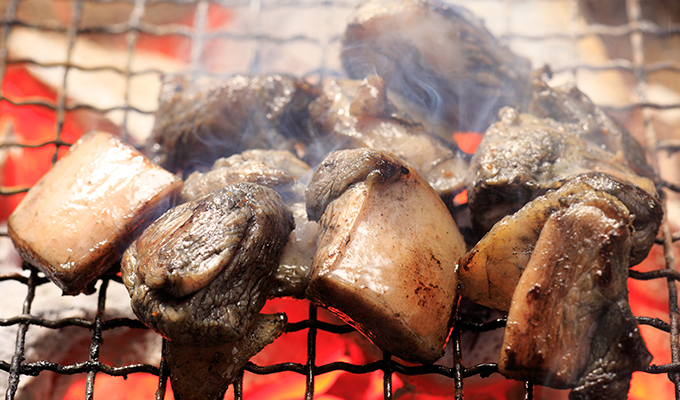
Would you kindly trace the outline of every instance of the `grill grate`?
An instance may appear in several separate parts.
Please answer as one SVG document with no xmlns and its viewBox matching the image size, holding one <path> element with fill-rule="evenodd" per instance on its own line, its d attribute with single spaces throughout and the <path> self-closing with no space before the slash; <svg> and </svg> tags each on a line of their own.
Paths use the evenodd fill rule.
<svg viewBox="0 0 680 400">
<path fill-rule="evenodd" d="M 337 19 L 336 14 L 345 15 L 355 5 L 353 1 L 293 0 L 284 1 L 133 0 L 76 0 L 48 3 L 61 9 L 65 16 L 62 21 L 52 18 L 27 17 L 28 11 L 21 6 L 37 3 L 31 0 L 9 0 L 5 6 L 0 39 L 0 82 L 4 82 L 9 66 L 24 66 L 43 71 L 63 71 L 52 85 L 57 89 L 54 101 L 41 98 L 15 99 L 0 91 L 0 103 L 20 108 L 34 107 L 53 111 L 56 115 L 52 138 L 36 143 L 10 139 L 0 142 L 0 152 L 18 148 L 54 148 L 52 163 L 61 149 L 70 145 L 63 137 L 67 115 L 82 110 L 101 115 L 118 115 L 119 135 L 136 144 L 134 119 L 153 116 L 154 108 L 137 105 L 134 92 L 136 80 L 144 77 L 156 79 L 164 73 L 222 76 L 234 71 L 206 57 L 217 42 L 225 41 L 248 50 L 240 72 L 263 72 L 272 67 L 281 68 L 277 52 L 310 50 L 308 60 L 291 62 L 291 72 L 319 81 L 325 77 L 342 75 L 337 58 L 341 28 L 301 33 L 289 27 L 281 34 L 257 23 L 232 29 L 232 25 L 214 27 L 211 18 L 216 10 L 237 9 L 250 16 L 251 23 L 274 13 L 286 14 L 316 12 L 322 18 Z M 680 40 L 680 20 L 662 27 L 643 17 L 640 0 L 626 0 L 626 22 L 616 25 L 595 22 L 582 26 L 580 8 L 587 2 L 490 0 L 483 2 L 457 1 L 471 9 L 487 2 L 502 11 L 494 26 L 501 37 L 520 51 L 536 44 L 559 42 L 566 46 L 568 57 L 552 64 L 554 75 L 580 82 L 584 73 L 592 74 L 614 72 L 631 75 L 633 100 L 624 104 L 603 104 L 604 108 L 617 115 L 631 114 L 640 118 L 636 126 L 651 153 L 653 167 L 662 175 L 659 158 L 661 152 L 670 155 L 680 153 L 680 140 L 658 136 L 654 112 L 680 111 L 680 101 L 658 102 L 649 96 L 650 76 L 661 73 L 673 75 L 680 82 L 680 59 L 647 60 L 646 40 Z M 9 280 L 25 285 L 27 291 L 20 314 L 10 318 L 0 318 L 0 327 L 18 327 L 12 360 L 0 360 L 0 369 L 8 374 L 6 399 L 15 399 L 22 378 L 48 371 L 64 375 L 87 374 L 86 399 L 92 399 L 96 374 L 123 376 L 144 372 L 159 376 L 157 400 L 164 397 L 168 372 L 163 360 L 160 365 L 136 364 L 114 367 L 99 361 L 103 332 L 120 328 L 147 329 L 138 320 L 127 318 L 105 318 L 108 286 L 122 284 L 119 277 L 109 276 L 102 279 L 98 289 L 97 312 L 93 319 L 79 318 L 49 319 L 31 315 L 37 287 L 49 282 L 32 267 L 24 264 L 25 273 L 12 272 L 0 275 L 0 284 Z M 453 368 L 438 365 L 416 366 L 405 365 L 384 354 L 382 359 L 362 365 L 343 362 L 316 365 L 317 333 L 321 331 L 342 335 L 353 331 L 349 326 L 328 323 L 318 319 L 316 306 L 310 305 L 308 319 L 289 324 L 286 333 L 307 331 L 307 355 L 305 364 L 290 362 L 272 365 L 247 364 L 245 372 L 262 375 L 292 372 L 306 376 L 306 399 L 314 399 L 314 381 L 319 375 L 340 370 L 360 375 L 383 370 L 383 398 L 397 398 L 392 381 L 394 373 L 406 375 L 437 374 L 450 378 L 457 399 L 461 398 L 465 379 L 472 376 L 487 376 L 497 372 L 497 364 L 485 363 L 465 367 L 462 362 L 461 335 L 463 331 L 491 331 L 505 326 L 503 318 L 479 324 L 456 319 L 453 335 Z M 649 366 L 645 372 L 652 374 L 667 374 L 675 386 L 676 399 L 680 399 L 680 322 L 676 284 L 680 274 L 676 269 L 672 245 L 680 239 L 679 233 L 673 234 L 666 220 L 656 246 L 663 246 L 665 269 L 648 272 L 631 271 L 630 278 L 640 280 L 667 280 L 669 323 L 657 318 L 639 316 L 639 323 L 670 334 L 671 363 Z M 51 361 L 25 362 L 27 331 L 35 326 L 56 330 L 74 326 L 92 332 L 88 361 L 64 365 Z M 108 105 L 85 101 L 73 95 L 72 84 L 76 74 L 113 73 L 123 78 L 122 104 Z M 536 6 L 566 4 L 573 12 L 565 30 L 557 32 L 529 32 L 517 28 L 516 14 L 532 3 Z M 189 46 L 183 67 L 173 71 L 158 67 L 140 67 L 136 65 L 143 42 L 150 38 L 176 40 Z M 12 56 L 11 40 L 21 28 L 33 32 L 57 34 L 64 38 L 65 56 L 57 61 L 36 54 Z M 84 37 L 120 39 L 124 62 L 102 65 L 81 62 L 76 55 L 79 40 Z M 578 43 L 593 37 L 628 41 L 631 58 L 612 57 L 599 62 L 585 61 L 578 56 Z M 193 15 L 185 22 L 157 22 L 150 16 L 163 7 L 188 11 Z M 121 18 L 96 22 L 90 21 L 92 9 L 119 6 L 126 10 Z M 0 186 L 0 200 L 28 191 L 26 187 Z M 668 196 L 680 191 L 680 186 L 661 179 L 661 186 Z M 243 399 L 243 373 L 234 384 L 234 398 Z M 524 399 L 533 399 L 534 387 L 525 383 Z M 0 232 L 0 240 L 8 241 L 6 230 Z"/>
</svg>

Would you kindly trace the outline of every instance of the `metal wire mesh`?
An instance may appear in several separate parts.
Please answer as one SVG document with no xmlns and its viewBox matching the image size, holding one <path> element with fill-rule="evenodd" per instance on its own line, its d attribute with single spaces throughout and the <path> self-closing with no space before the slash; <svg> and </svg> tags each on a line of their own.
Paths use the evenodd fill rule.
<svg viewBox="0 0 680 400">
<path fill-rule="evenodd" d="M 280 32 L 262 23 L 238 25 L 211 26 L 211 18 L 218 9 L 239 10 L 250 16 L 246 21 L 251 23 L 275 14 L 284 14 L 289 18 L 298 14 L 314 15 L 334 21 L 329 15 L 346 14 L 355 2 L 298 0 L 281 1 L 133 0 L 74 0 L 54 3 L 62 12 L 62 19 L 30 14 L 29 0 L 11 0 L 5 4 L 0 37 L 0 82 L 4 81 L 9 66 L 24 66 L 43 71 L 57 71 L 58 78 L 54 81 L 55 99 L 33 98 L 17 99 L 0 92 L 0 102 L 17 107 L 34 107 L 52 110 L 56 115 L 52 137 L 37 144 L 11 140 L 0 143 L 0 150 L 15 148 L 53 148 L 53 163 L 62 148 L 70 144 L 62 137 L 68 114 L 81 110 L 100 115 L 116 116 L 117 133 L 138 146 L 134 118 L 151 117 L 155 109 L 135 103 L 135 81 L 142 76 L 157 79 L 164 73 L 223 76 L 240 67 L 240 72 L 262 72 L 281 66 L 281 53 L 308 52 L 304 62 L 295 60 L 288 65 L 290 72 L 319 81 L 325 77 L 342 75 L 337 56 L 341 31 L 335 26 L 316 32 L 303 32 L 289 27 Z M 672 74 L 680 81 L 680 61 L 671 59 L 648 61 L 646 57 L 646 40 L 680 38 L 680 25 L 677 21 L 663 27 L 645 18 L 639 0 L 627 0 L 626 21 L 618 26 L 592 21 L 582 28 L 579 24 L 583 2 L 497 0 L 487 2 L 502 11 L 492 18 L 501 37 L 519 50 L 541 42 L 559 42 L 573 51 L 583 39 L 597 37 L 628 42 L 631 58 L 612 57 L 597 63 L 580 60 L 574 51 L 553 66 L 553 74 L 566 76 L 578 83 L 583 73 L 618 72 L 633 75 L 633 101 L 604 107 L 615 114 L 630 113 L 639 115 L 638 128 L 643 134 L 655 168 L 660 171 L 658 154 L 680 152 L 678 139 L 657 137 L 653 111 L 680 110 L 680 102 L 660 103 L 649 98 L 649 76 L 660 73 Z M 147 329 L 139 321 L 129 318 L 106 319 L 107 288 L 111 285 L 120 285 L 120 277 L 106 276 L 98 287 L 97 313 L 94 318 L 47 319 L 30 314 L 37 288 L 48 282 L 39 272 L 24 264 L 29 274 L 9 273 L 0 276 L 0 281 L 14 281 L 25 285 L 28 293 L 24 299 L 8 299 L 4 301 L 23 301 L 21 314 L 0 320 L 0 326 L 17 326 L 14 354 L 11 360 L 0 360 L 0 370 L 8 373 L 7 399 L 15 399 L 22 377 L 36 376 L 45 370 L 66 375 L 87 374 L 86 399 L 92 399 L 95 379 L 98 374 L 121 376 L 144 372 L 159 376 L 158 399 L 164 398 L 168 371 L 163 361 L 159 365 L 137 364 L 112 367 L 99 360 L 103 332 L 120 328 Z M 360 375 L 383 370 L 383 398 L 395 398 L 392 380 L 394 373 L 406 375 L 437 374 L 450 378 L 457 398 L 462 398 L 465 379 L 471 376 L 487 376 L 497 372 L 497 364 L 462 365 L 461 332 L 468 330 L 488 331 L 502 328 L 506 322 L 502 319 L 479 324 L 457 319 L 453 334 L 453 368 L 437 365 L 412 366 L 396 361 L 386 353 L 381 360 L 359 365 L 345 362 L 316 365 L 317 331 L 325 331 L 340 335 L 353 331 L 348 326 L 331 324 L 318 320 L 316 306 L 310 306 L 308 319 L 288 324 L 287 332 L 307 331 L 307 362 L 266 365 L 247 364 L 244 373 L 273 374 L 289 371 L 306 376 L 306 399 L 314 399 L 314 382 L 319 375 L 340 370 Z M 676 387 L 676 398 L 680 399 L 680 369 L 679 318 L 676 283 L 680 275 L 675 269 L 673 245 L 680 237 L 672 234 L 670 224 L 664 223 L 657 245 L 663 247 L 665 269 L 648 272 L 631 271 L 631 278 L 641 280 L 666 279 L 668 289 L 668 321 L 642 316 L 638 317 L 639 323 L 669 333 L 672 363 L 647 367 L 646 373 L 667 374 Z M 57 330 L 72 326 L 91 331 L 89 360 L 65 365 L 49 360 L 25 363 L 26 332 L 34 326 Z M 120 76 L 124 84 L 119 103 L 110 105 L 85 101 L 73 95 L 72 82 L 77 74 L 111 73 Z M 572 11 L 566 30 L 534 33 L 517 29 L 516 13 L 532 5 L 566 3 Z M 36 32 L 59 34 L 65 44 L 63 57 L 57 60 L 20 54 L 11 58 L 11 39 L 21 29 Z M 173 39 L 188 47 L 181 68 L 172 70 L 161 67 L 140 67 L 137 63 L 143 42 L 150 38 Z M 124 58 L 120 63 L 83 63 L 77 56 L 79 40 L 84 37 L 117 41 L 117 53 Z M 221 42 L 228 42 L 245 52 L 238 55 L 239 63 L 223 65 L 206 55 Z M 94 10 L 118 5 L 125 10 L 108 19 L 93 17 Z M 169 7 L 178 15 L 191 15 L 183 20 L 154 18 L 155 11 Z M 1 186 L 0 196 L 10 197 L 26 191 L 27 187 Z M 243 379 L 242 375 L 234 384 L 234 398 L 243 398 Z M 678 185 L 662 180 L 663 191 L 680 192 Z M 525 399 L 533 398 L 533 386 L 527 382 L 524 391 Z M 472 1 L 460 1 L 464 6 L 477 7 Z M 7 232 L 0 232 L 0 239 L 7 239 Z"/>
</svg>

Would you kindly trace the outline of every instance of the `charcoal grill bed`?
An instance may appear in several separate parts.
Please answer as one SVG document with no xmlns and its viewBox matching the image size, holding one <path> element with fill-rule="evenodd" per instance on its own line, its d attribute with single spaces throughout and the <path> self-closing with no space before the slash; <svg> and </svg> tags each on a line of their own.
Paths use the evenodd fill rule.
<svg viewBox="0 0 680 400">
<path fill-rule="evenodd" d="M 188 45 L 185 68 L 177 73 L 193 76 L 227 76 L 233 72 L 289 72 L 317 81 L 328 77 L 343 76 L 338 57 L 344 19 L 354 5 L 354 1 L 296 0 L 281 1 L 137 0 L 72 0 L 61 2 L 62 20 L 41 17 L 33 0 L 8 0 L 0 9 L 0 82 L 4 82 L 9 67 L 16 66 L 59 72 L 55 101 L 39 98 L 17 99 L 0 92 L 0 103 L 17 108 L 35 107 L 56 112 L 53 136 L 42 143 L 28 143 L 11 139 L 0 141 L 0 152 L 24 148 L 51 148 L 55 160 L 58 151 L 70 144 L 63 137 L 66 115 L 79 111 L 103 115 L 118 113 L 119 135 L 135 144 L 135 134 L 131 121 L 138 117 L 152 117 L 154 110 L 138 106 L 132 99 L 136 78 L 146 76 L 157 78 L 167 72 L 161 69 L 132 67 L 144 40 L 170 38 Z M 614 105 L 600 104 L 616 116 L 629 115 L 634 134 L 643 138 L 655 170 L 660 172 L 660 185 L 666 198 L 680 193 L 680 181 L 665 180 L 659 159 L 680 154 L 680 138 L 661 137 L 656 122 L 657 113 L 680 111 L 680 102 L 659 103 L 649 94 L 656 74 L 664 74 L 680 82 L 680 59 L 650 59 L 649 50 L 656 43 L 670 43 L 680 48 L 680 14 L 674 22 L 652 21 L 639 0 L 627 0 L 622 21 L 615 15 L 605 15 L 610 20 L 588 20 L 586 24 L 578 23 L 593 2 L 489 0 L 487 5 L 498 10 L 498 15 L 485 15 L 489 28 L 522 54 L 533 46 L 553 44 L 564 56 L 551 58 L 552 75 L 581 83 L 583 77 L 614 72 L 622 74 L 630 80 L 630 101 Z M 17 328 L 10 359 L 0 359 L 0 378 L 5 379 L 6 399 L 19 398 L 21 382 L 49 371 L 56 374 L 86 376 L 86 399 L 93 398 L 94 382 L 98 375 L 125 376 L 147 372 L 159 377 L 157 398 L 162 399 L 166 390 L 168 371 L 162 360 L 156 365 L 142 363 L 114 367 L 100 361 L 100 351 L 108 344 L 103 338 L 106 331 L 121 329 L 145 330 L 146 326 L 132 317 L 107 317 L 108 292 L 113 285 L 123 285 L 117 275 L 104 277 L 97 285 L 95 314 L 90 318 L 46 318 L 32 314 L 32 307 L 42 285 L 52 285 L 36 270 L 25 264 L 24 271 L 0 273 L 0 285 L 11 283 L 25 286 L 25 296 L 1 299 L 20 311 L 10 317 L 0 316 L 0 326 Z M 247 364 L 243 374 L 274 374 L 293 372 L 306 377 L 306 399 L 314 399 L 314 382 L 320 375 L 339 370 L 359 375 L 383 370 L 383 399 L 394 399 L 393 374 L 413 375 L 437 374 L 448 378 L 457 398 L 461 398 L 466 380 L 472 376 L 487 376 L 497 372 L 497 364 L 463 365 L 461 333 L 467 330 L 486 331 L 504 328 L 504 319 L 475 323 L 459 319 L 454 324 L 452 367 L 436 365 L 417 366 L 405 365 L 384 352 L 382 359 L 366 364 L 339 362 L 316 365 L 317 335 L 321 330 L 342 336 L 354 331 L 348 326 L 320 321 L 316 307 L 310 304 L 307 319 L 290 323 L 286 332 L 307 332 L 306 363 L 290 362 L 272 365 Z M 680 278 L 673 252 L 680 238 L 665 221 L 656 245 L 661 249 L 665 263 L 653 272 L 630 271 L 630 279 L 663 281 L 668 292 L 668 319 L 664 320 L 641 315 L 638 323 L 668 333 L 671 362 L 663 365 L 650 365 L 643 373 L 666 374 L 675 386 L 675 397 L 680 400 L 680 320 L 676 285 Z M 25 361 L 27 332 L 40 327 L 53 330 L 76 329 L 84 331 L 91 338 L 88 361 L 62 364 L 59 360 Z M 105 107 L 73 97 L 72 81 L 75 71 L 81 74 L 108 72 L 121 77 L 125 83 L 122 104 Z M 11 40 L 19 28 L 41 33 L 56 33 L 65 39 L 67 53 L 61 61 L 46 61 L 40 57 L 11 57 Z M 566 4 L 570 29 L 549 32 L 521 29 L 521 15 L 527 3 Z M 115 38 L 120 44 L 119 49 L 126 58 L 122 64 L 93 66 L 80 64 L 74 56 L 77 39 L 86 36 L 98 39 Z M 207 52 L 219 41 L 232 43 L 245 50 L 238 71 L 205 62 Z M 601 39 L 603 43 L 619 42 L 624 49 L 599 63 L 579 58 L 578 44 L 593 37 Z M 271 28 L 271 20 L 284 21 L 278 15 L 301 17 L 301 25 L 319 17 L 324 28 L 321 33 L 288 27 L 280 32 Z M 211 17 L 216 11 L 231 9 L 250 13 L 250 25 L 215 27 Z M 181 23 L 160 21 L 154 14 L 163 8 L 193 16 Z M 0 197 L 8 198 L 27 191 L 27 187 L 0 186 Z M 115 9 L 121 17 L 104 20 L 96 18 L 97 12 Z M 234 398 L 243 399 L 243 379 L 243 375 L 234 384 Z M 524 398 L 533 399 L 534 387 L 526 382 Z M 471 0 L 460 0 L 455 3 L 473 8 L 482 7 Z M 9 242 L 6 228 L 0 228 L 0 241 Z M 293 57 L 293 62 L 286 64 L 280 53 Z M 287 65 L 292 67 L 290 71 L 269 71 Z M 680 124 L 671 128 L 680 133 Z M 661 8 L 669 5 L 660 0 Z"/>
</svg>

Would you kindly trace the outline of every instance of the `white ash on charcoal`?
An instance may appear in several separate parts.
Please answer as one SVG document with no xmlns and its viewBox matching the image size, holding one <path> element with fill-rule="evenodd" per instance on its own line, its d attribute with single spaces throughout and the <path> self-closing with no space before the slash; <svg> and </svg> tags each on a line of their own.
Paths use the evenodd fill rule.
<svg viewBox="0 0 680 400">
<path fill-rule="evenodd" d="M 89 359 L 93 331 L 84 327 L 72 326 L 53 329 L 32 325 L 27 330 L 24 355 L 26 364 L 46 360 L 64 366 L 85 362 Z M 103 331 L 102 337 L 104 342 L 100 349 L 99 360 L 104 363 L 115 367 L 127 365 L 145 364 L 159 366 L 161 354 L 161 337 L 151 330 L 135 328 L 120 327 Z M 93 322 L 97 311 L 98 295 L 63 296 L 60 288 L 50 283 L 38 285 L 31 309 L 31 315 L 51 321 L 55 321 L 67 318 L 82 318 Z M 30 400 L 62 400 L 72 384 L 85 378 L 85 374 L 65 375 L 44 372 L 37 376 L 21 376 L 16 398 Z M 136 319 L 130 308 L 130 300 L 124 286 L 112 281 L 108 287 L 106 295 L 106 307 L 103 317 L 104 321 L 116 318 Z M 3 294 L 4 301 L 0 302 L 0 318 L 10 318 L 21 314 L 21 304 L 27 294 L 26 285 L 15 281 L 0 282 L 0 290 Z M 17 336 L 17 325 L 0 328 L 0 359 L 10 361 L 14 355 Z M 0 391 L 6 393 L 9 373 L 0 371 Z"/>
</svg>

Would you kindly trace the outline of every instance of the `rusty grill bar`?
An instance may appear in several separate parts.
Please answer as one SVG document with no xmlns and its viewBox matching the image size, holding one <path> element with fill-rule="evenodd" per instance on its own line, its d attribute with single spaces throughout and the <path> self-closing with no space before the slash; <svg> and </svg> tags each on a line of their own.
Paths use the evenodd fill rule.
<svg viewBox="0 0 680 400">
<path fill-rule="evenodd" d="M 261 72 L 260 44 L 306 43 L 321 49 L 323 58 L 313 67 L 300 74 L 316 81 L 329 76 L 341 76 L 342 72 L 327 65 L 325 60 L 330 46 L 339 44 L 339 34 L 325 40 L 305 35 L 282 37 L 256 33 L 244 34 L 221 30 L 214 32 L 207 29 L 209 7 L 247 7 L 256 11 L 278 8 L 292 10 L 337 6 L 348 9 L 354 5 L 352 1 L 314 1 L 294 0 L 275 2 L 214 0 L 72 0 L 70 24 L 44 23 L 19 19 L 16 14 L 21 0 L 8 0 L 1 23 L 0 52 L 0 82 L 4 81 L 8 65 L 31 65 L 44 68 L 64 67 L 64 72 L 55 102 L 36 99 L 19 101 L 0 93 L 0 101 L 19 107 L 41 107 L 57 112 L 53 139 L 39 144 L 8 142 L 0 143 L 0 150 L 19 147 L 30 148 L 54 146 L 53 163 L 61 147 L 70 145 L 61 139 L 66 113 L 86 108 L 102 115 L 114 111 L 122 111 L 121 136 L 128 138 L 128 118 L 133 114 L 152 115 L 154 110 L 141 109 L 130 104 L 130 87 L 133 77 L 151 74 L 159 77 L 164 71 L 156 69 L 132 70 L 132 64 L 140 34 L 158 37 L 175 36 L 190 39 L 191 45 L 189 68 L 180 73 L 192 75 L 227 75 L 206 70 L 201 60 L 206 42 L 220 38 L 236 41 L 255 41 L 257 45 L 249 64 L 250 72 Z M 94 319 L 70 318 L 51 320 L 32 315 L 31 310 L 38 286 L 49 283 L 39 272 L 28 265 L 23 265 L 29 276 L 18 273 L 0 275 L 0 282 L 11 280 L 25 285 L 27 292 L 20 315 L 0 319 L 0 326 L 18 326 L 13 358 L 0 361 L 0 369 L 8 373 L 9 379 L 6 399 L 14 399 L 22 376 L 36 376 L 45 370 L 66 375 L 87 374 L 86 399 L 93 399 L 94 382 L 98 373 L 121 377 L 144 372 L 160 376 L 156 399 L 162 399 L 166 390 L 168 371 L 163 360 L 159 365 L 137 364 L 114 367 L 100 362 L 99 353 L 103 343 L 102 332 L 118 328 L 147 329 L 140 321 L 128 318 L 105 319 L 108 286 L 121 284 L 120 278 L 113 276 L 104 277 L 98 287 L 97 313 Z M 680 143 L 676 140 L 658 140 L 649 110 L 680 110 L 680 104 L 660 104 L 648 101 L 648 74 L 662 71 L 676 74 L 680 80 L 680 62 L 664 61 L 647 64 L 645 58 L 645 37 L 663 38 L 680 36 L 680 23 L 664 29 L 642 18 L 639 0 L 626 0 L 628 23 L 620 26 L 590 24 L 583 30 L 560 33 L 530 35 L 508 32 L 501 37 L 508 42 L 563 40 L 575 45 L 578 40 L 594 35 L 629 38 L 633 60 L 613 59 L 595 65 L 573 60 L 573 64 L 560 66 L 552 72 L 577 78 L 580 71 L 624 71 L 634 74 L 636 101 L 626 105 L 605 107 L 608 111 L 621 112 L 639 110 L 653 167 L 659 172 L 658 152 L 680 153 Z M 461 332 L 466 330 L 489 331 L 505 327 L 505 320 L 501 319 L 479 324 L 456 319 L 453 333 L 453 368 L 436 365 L 408 366 L 394 360 L 386 353 L 381 360 L 360 365 L 336 361 L 325 365 L 316 365 L 316 337 L 319 330 L 341 335 L 354 331 L 349 326 L 332 324 L 318 320 L 316 307 L 311 304 L 307 320 L 289 323 L 286 332 L 307 331 L 307 360 L 304 364 L 291 362 L 272 365 L 247 364 L 245 371 L 256 374 L 273 374 L 289 371 L 306 376 L 306 399 L 314 399 L 314 378 L 328 372 L 341 370 L 356 374 L 366 374 L 380 370 L 384 372 L 383 386 L 385 399 L 393 399 L 392 374 L 397 373 L 406 375 L 437 374 L 450 378 L 457 399 L 461 399 L 465 378 L 475 375 L 487 376 L 497 372 L 497 365 L 492 363 L 463 366 L 461 350 Z M 669 299 L 669 324 L 657 318 L 638 316 L 639 323 L 669 333 L 672 362 L 664 365 L 650 365 L 645 372 L 652 374 L 667 374 L 675 386 L 675 397 L 680 400 L 680 319 L 676 281 L 680 279 L 672 249 L 674 242 L 680 240 L 680 235 L 672 233 L 666 220 L 656 246 L 663 246 L 665 269 L 649 272 L 630 271 L 630 278 L 639 280 L 666 279 Z M 73 326 L 91 331 L 91 341 L 88 361 L 65 365 L 50 361 L 24 362 L 26 333 L 33 326 L 57 329 Z M 67 87 L 72 70 L 88 72 L 110 71 L 125 77 L 124 105 L 106 108 L 69 101 Z M 17 26 L 45 32 L 56 32 L 66 35 L 68 46 L 65 62 L 47 63 L 28 58 L 7 59 L 8 38 Z M 77 36 L 87 34 L 125 35 L 127 57 L 124 68 L 113 66 L 89 67 L 73 62 L 72 55 Z M 95 26 L 80 27 L 85 3 L 117 3 L 131 3 L 132 9 L 126 22 Z M 165 3 L 194 7 L 193 27 L 180 24 L 157 25 L 144 21 L 143 17 L 148 8 Z M 25 187 L 0 187 L 0 196 L 7 196 L 28 191 Z M 235 399 L 243 399 L 243 373 L 234 384 Z M 662 182 L 663 189 L 680 193 L 678 183 Z M 525 383 L 524 399 L 533 399 L 533 386 Z M 510 9 L 516 1 L 498 0 L 501 6 Z M 1 231 L 0 240 L 7 240 L 7 231 Z M 472 0 L 458 1 L 464 5 Z"/>
</svg>

